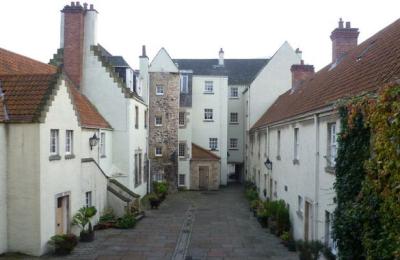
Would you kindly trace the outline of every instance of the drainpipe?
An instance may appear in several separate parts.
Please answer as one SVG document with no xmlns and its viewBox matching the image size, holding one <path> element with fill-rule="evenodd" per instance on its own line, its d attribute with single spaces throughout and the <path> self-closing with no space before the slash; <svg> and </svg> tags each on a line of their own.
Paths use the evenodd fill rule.
<svg viewBox="0 0 400 260">
<path fill-rule="evenodd" d="M 2 83 L 0 79 L 0 100 L 2 101 L 3 105 L 4 121 L 8 121 L 9 119 L 9 117 L 6 105 L 5 98 L 5 92 L 4 94 L 2 87 Z"/>
<path fill-rule="evenodd" d="M 320 155 L 319 150 L 319 146 L 320 126 L 319 115 L 315 113 L 314 117 L 315 133 L 315 188 L 314 209 L 314 240 L 318 240 L 318 222 L 319 202 L 319 159 Z"/>
</svg>

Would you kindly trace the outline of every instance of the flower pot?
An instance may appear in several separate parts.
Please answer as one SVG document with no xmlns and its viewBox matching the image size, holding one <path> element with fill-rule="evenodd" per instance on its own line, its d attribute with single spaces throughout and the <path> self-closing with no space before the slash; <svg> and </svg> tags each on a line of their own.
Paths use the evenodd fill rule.
<svg viewBox="0 0 400 260">
<path fill-rule="evenodd" d="M 95 236 L 95 232 L 93 231 L 89 232 L 81 232 L 80 235 L 80 241 L 83 242 L 92 242 L 94 240 Z"/>
<path fill-rule="evenodd" d="M 54 250 L 55 255 L 59 256 L 63 256 L 67 255 L 71 253 L 72 249 L 67 248 L 63 247 L 55 247 L 55 252 Z"/>
<path fill-rule="evenodd" d="M 151 209 L 158 209 L 159 206 L 161 201 L 159 200 L 150 200 Z"/>
</svg>

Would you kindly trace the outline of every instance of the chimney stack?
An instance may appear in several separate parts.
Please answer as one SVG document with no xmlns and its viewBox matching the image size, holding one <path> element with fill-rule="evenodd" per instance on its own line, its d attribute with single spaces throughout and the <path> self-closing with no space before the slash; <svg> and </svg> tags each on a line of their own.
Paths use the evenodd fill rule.
<svg viewBox="0 0 400 260">
<path fill-rule="evenodd" d="M 222 48 L 220 48 L 219 55 L 219 63 L 218 61 L 219 65 L 220 66 L 224 66 L 224 52 Z"/>
<path fill-rule="evenodd" d="M 291 66 L 292 78 L 292 91 L 294 91 L 306 80 L 310 78 L 314 75 L 314 66 L 312 65 L 306 65 L 303 60 L 301 60 L 301 64 L 295 64 Z"/>
<path fill-rule="evenodd" d="M 345 28 L 343 26 L 343 20 L 340 18 L 337 28 L 333 30 L 330 37 L 332 41 L 332 63 L 336 63 L 340 58 L 353 48 L 357 46 L 358 42 L 359 31 L 358 28 L 351 28 L 351 23 L 346 21 Z"/>
</svg>

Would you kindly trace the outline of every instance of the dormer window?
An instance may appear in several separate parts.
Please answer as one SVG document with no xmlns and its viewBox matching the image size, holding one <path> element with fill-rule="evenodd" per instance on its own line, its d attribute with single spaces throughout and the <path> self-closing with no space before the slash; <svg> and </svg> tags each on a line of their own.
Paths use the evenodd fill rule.
<svg viewBox="0 0 400 260">
<path fill-rule="evenodd" d="M 187 94 L 188 92 L 189 94 L 188 80 L 189 82 L 188 75 L 181 75 L 181 93 Z"/>
</svg>

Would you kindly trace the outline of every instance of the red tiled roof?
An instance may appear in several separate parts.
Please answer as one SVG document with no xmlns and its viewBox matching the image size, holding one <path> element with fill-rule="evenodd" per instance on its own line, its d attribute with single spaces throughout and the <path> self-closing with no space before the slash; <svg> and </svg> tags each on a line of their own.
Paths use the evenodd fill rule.
<svg viewBox="0 0 400 260">
<path fill-rule="evenodd" d="M 57 74 L 38 74 L 34 75 L 0 75 L 1 86 L 4 93 L 6 106 L 9 118 L 8 122 L 37 122 L 40 116 L 41 109 L 44 105 L 53 90 L 57 80 Z M 4 115 L 3 104 L 1 104 L 0 111 L 0 122 L 4 121 Z"/>
<path fill-rule="evenodd" d="M 51 74 L 57 72 L 57 67 L 43 63 L 21 55 L 12 52 L 4 49 L 0 48 L 0 75 L 17 74 Z"/>
<path fill-rule="evenodd" d="M 57 81 L 60 76 L 56 67 L 42 63 L 0 48 L 0 82 L 5 98 L 5 103 L 8 116 L 8 122 L 38 122 L 42 111 L 57 84 Z M 73 99 L 74 107 L 77 111 L 79 117 L 79 121 L 82 127 L 107 128 L 111 128 L 107 121 L 103 118 L 97 110 L 84 95 L 79 92 L 65 76 L 65 80 Z M 0 98 L 0 122 L 5 122 L 5 117 L 4 104 Z"/>
<path fill-rule="evenodd" d="M 220 160 L 220 157 L 209 151 L 196 144 L 192 143 L 192 160 Z"/>
<path fill-rule="evenodd" d="M 73 99 L 74 104 L 79 116 L 79 120 L 82 127 L 95 128 L 112 128 L 109 124 L 101 115 L 97 110 L 84 95 L 79 92 L 74 86 L 68 85 L 69 89 Z"/>
<path fill-rule="evenodd" d="M 253 129 L 296 116 L 308 112 L 320 109 L 332 104 L 339 99 L 360 94 L 364 92 L 376 91 L 380 87 L 387 83 L 400 78 L 400 19 L 399 19 L 362 43 L 352 50 L 334 67 L 330 64 L 316 73 L 314 77 L 305 82 L 294 92 L 288 91 L 280 96 L 274 103 L 254 125 Z"/>
</svg>

